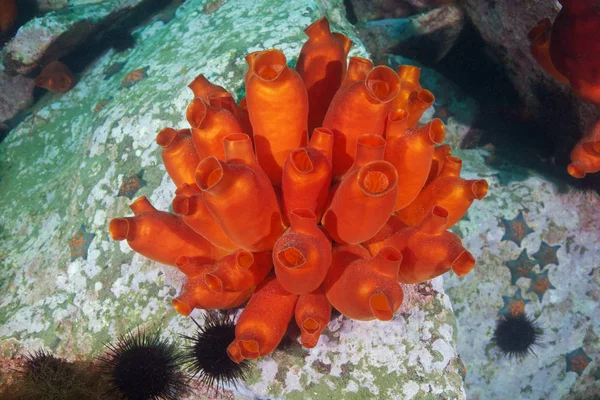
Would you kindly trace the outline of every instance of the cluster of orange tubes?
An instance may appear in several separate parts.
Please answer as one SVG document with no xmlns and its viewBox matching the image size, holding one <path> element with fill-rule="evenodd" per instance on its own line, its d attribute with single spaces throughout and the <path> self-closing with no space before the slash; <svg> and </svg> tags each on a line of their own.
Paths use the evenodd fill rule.
<svg viewBox="0 0 600 400">
<path fill-rule="evenodd" d="M 181 294 L 171 302 L 180 314 L 189 315 L 193 309 L 219 309 L 237 307 L 249 300 L 236 325 L 236 339 L 228 348 L 228 355 L 236 362 L 266 355 L 276 349 L 293 317 L 301 330 L 301 343 L 308 348 L 314 347 L 330 319 L 332 306 L 348 317 L 359 320 L 391 320 L 403 301 L 402 285 L 427 281 L 451 269 L 461 276 L 472 270 L 476 259 L 463 247 L 460 239 L 446 230 L 461 218 L 475 199 L 482 199 L 489 189 L 486 180 L 467 180 L 460 177 L 461 160 L 450 155 L 449 145 L 441 145 L 445 134 L 443 123 L 438 119 L 417 127 L 420 116 L 434 101 L 433 95 L 419 85 L 419 68 L 401 65 L 397 73 L 384 65 L 375 67 L 368 59 L 347 56 L 352 43 L 345 35 L 330 32 L 328 20 L 323 17 L 305 29 L 309 39 L 303 46 L 295 70 L 288 67 L 283 53 L 273 49 L 252 53 L 246 57 L 250 69 L 245 77 L 246 96 L 238 105 L 224 88 L 210 83 L 201 74 L 189 85 L 195 96 L 186 111 L 191 129 L 163 129 L 157 136 L 166 170 L 177 186 L 172 213 L 156 210 L 143 196 L 132 203 L 133 217 L 114 218 L 108 227 L 113 240 L 127 240 L 133 250 L 153 260 L 179 268 L 188 277 Z"/>
<path fill-rule="evenodd" d="M 548 17 L 540 21 L 529 33 L 531 53 L 545 71 L 559 82 L 569 84 L 576 95 L 583 100 L 600 106 L 600 2 L 596 0 L 560 0 L 562 7 L 553 24 Z M 588 173 L 594 173 L 600 171 L 600 120 L 576 145 L 571 154 L 571 162 L 567 169 L 570 175 L 576 178 L 582 178 Z"/>
</svg>

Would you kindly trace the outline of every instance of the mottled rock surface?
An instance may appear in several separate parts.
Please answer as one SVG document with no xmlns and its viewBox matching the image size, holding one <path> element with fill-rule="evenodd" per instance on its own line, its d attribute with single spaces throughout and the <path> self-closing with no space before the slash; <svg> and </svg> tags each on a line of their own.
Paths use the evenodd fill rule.
<svg viewBox="0 0 600 400">
<path fill-rule="evenodd" d="M 360 43 L 343 14 L 342 1 L 280 1 L 214 2 L 187 0 L 169 22 L 156 20 L 132 32 L 139 46 L 118 53 L 110 49 L 83 72 L 76 86 L 64 95 L 48 94 L 0 146 L 0 259 L 0 350 L 3 373 L 16 365 L 13 357 L 43 347 L 71 360 L 98 356 L 104 343 L 138 327 L 162 326 L 165 335 L 179 341 L 177 334 L 194 332 L 194 322 L 175 313 L 170 303 L 183 284 L 183 275 L 173 268 L 152 262 L 132 251 L 126 243 L 110 240 L 106 223 L 113 217 L 129 215 L 130 198 L 146 195 L 158 209 L 168 210 L 175 187 L 165 172 L 154 136 L 163 126 L 186 127 L 185 108 L 193 96 L 186 86 L 200 72 L 240 97 L 246 65 L 243 56 L 252 51 L 273 47 L 282 49 L 293 63 L 305 39 L 302 29 L 326 12 L 335 30 L 342 31 Z M 457 333 L 450 303 L 442 288 L 442 277 L 430 283 L 406 287 L 406 298 L 401 310 L 390 323 L 356 322 L 337 317 L 330 322 L 329 330 L 314 350 L 301 349 L 292 330 L 283 347 L 255 363 L 254 371 L 239 389 L 225 392 L 227 398 L 348 399 L 381 398 L 390 399 L 465 398 L 455 342 Z M 350 54 L 367 56 L 359 43 Z M 192 315 L 202 320 L 202 314 L 196 310 Z"/>
<path fill-rule="evenodd" d="M 496 1 L 464 0 L 462 3 L 468 15 L 493 53 L 504 67 L 524 103 L 524 107 L 534 116 L 546 132 L 544 137 L 552 143 L 557 160 L 557 164 L 566 167 L 569 154 L 574 145 L 600 116 L 600 109 L 592 105 L 583 102 L 574 96 L 568 85 L 559 84 L 544 72 L 530 53 L 527 33 L 540 20 L 547 17 L 553 20 L 559 11 L 556 0 L 522 1 L 518 0 Z"/>
<path fill-rule="evenodd" d="M 600 314 L 598 310 L 600 287 L 600 197 L 595 193 L 576 190 L 531 170 L 517 167 L 484 150 L 472 152 L 455 151 L 465 162 L 463 169 L 466 177 L 484 177 L 490 184 L 490 193 L 478 208 L 468 210 L 468 216 L 453 228 L 478 261 L 478 266 L 465 277 L 448 276 L 444 283 L 458 319 L 459 331 L 458 335 L 459 353 L 466 368 L 466 390 L 469 399 L 479 400 L 490 399 L 596 399 L 600 390 L 598 376 L 600 365 Z M 540 345 L 532 348 L 536 355 L 529 355 L 522 361 L 507 359 L 490 343 L 498 317 L 518 306 L 524 306 L 525 313 L 537 319 L 544 331 Z M 521 226 L 521 215 L 526 224 Z"/>
<path fill-rule="evenodd" d="M 447 5 L 405 18 L 388 18 L 380 20 L 363 22 L 356 25 L 360 36 L 365 45 L 371 52 L 373 58 L 378 60 L 386 53 L 399 54 L 405 57 L 412 58 L 431 63 L 435 62 L 443 58 L 452 48 L 462 30 L 464 23 L 464 14 L 461 8 L 455 5 Z"/>
<path fill-rule="evenodd" d="M 402 18 L 421 13 L 431 10 L 450 1 L 444 0 L 350 0 L 350 4 L 358 22 L 361 22 L 393 18 Z"/>
<path fill-rule="evenodd" d="M 152 0 L 108 0 L 101 2 L 86 2 L 46 14 L 41 17 L 32 19 L 19 29 L 17 33 L 6 46 L 6 53 L 3 60 L 4 67 L 12 73 L 30 74 L 42 66 L 67 54 L 87 40 L 90 36 L 113 28 L 119 24 L 119 20 L 141 8 L 152 5 Z"/>
<path fill-rule="evenodd" d="M 34 79 L 19 75 L 11 76 L 6 73 L 3 66 L 0 65 L 0 122 L 3 122 L 15 116 L 20 111 L 30 106 L 33 100 Z"/>
</svg>

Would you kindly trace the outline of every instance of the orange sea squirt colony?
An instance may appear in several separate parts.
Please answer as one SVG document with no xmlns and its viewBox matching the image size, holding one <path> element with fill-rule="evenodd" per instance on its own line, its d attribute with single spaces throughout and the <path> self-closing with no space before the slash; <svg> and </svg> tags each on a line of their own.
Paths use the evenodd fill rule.
<svg viewBox="0 0 600 400">
<path fill-rule="evenodd" d="M 531 53 L 541 66 L 550 76 L 563 83 L 569 83 L 574 93 L 582 100 L 600 106 L 600 0 L 560 0 L 562 7 L 553 24 L 548 17 L 540 21 L 529 33 Z M 577 143 L 571 154 L 571 162 L 567 169 L 570 175 L 576 178 L 582 178 L 588 173 L 594 173 L 600 171 L 600 133 L 599 122 Z"/>
<path fill-rule="evenodd" d="M 157 136 L 165 168 L 177 186 L 172 213 L 155 210 L 144 196 L 131 205 L 135 216 L 112 219 L 108 228 L 114 240 L 126 240 L 135 251 L 151 259 L 177 267 L 188 277 L 181 294 L 171 302 L 180 314 L 189 315 L 193 309 L 217 309 L 237 307 L 249 300 L 236 325 L 236 338 L 228 348 L 228 355 L 236 362 L 268 355 L 281 341 L 293 317 L 300 328 L 303 347 L 314 348 L 330 319 L 332 306 L 348 317 L 359 320 L 391 320 L 404 299 L 401 284 L 420 283 L 452 270 L 462 276 L 474 267 L 475 259 L 447 229 L 462 218 L 473 201 L 487 195 L 487 181 L 460 178 L 461 160 L 450 155 L 449 145 L 441 145 L 445 134 L 443 123 L 437 119 L 418 127 L 420 115 L 434 102 L 432 93 L 420 87 L 418 67 L 400 66 L 398 73 L 385 66 L 373 66 L 371 61 L 355 56 L 346 61 L 352 41 L 342 34 L 330 32 L 328 20 L 323 17 L 305 29 L 309 38 L 302 48 L 295 71 L 288 67 L 283 52 L 273 49 L 252 53 L 246 57 L 249 67 L 245 79 L 247 96 L 237 104 L 223 87 L 211 83 L 200 74 L 190 85 L 195 97 L 186 111 L 191 129 L 164 128 Z"/>
</svg>

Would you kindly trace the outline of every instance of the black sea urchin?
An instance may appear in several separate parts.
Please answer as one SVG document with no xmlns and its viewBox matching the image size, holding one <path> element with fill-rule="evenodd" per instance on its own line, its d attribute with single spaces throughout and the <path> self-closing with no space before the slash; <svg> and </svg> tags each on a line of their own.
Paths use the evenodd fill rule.
<svg viewBox="0 0 600 400">
<path fill-rule="evenodd" d="M 5 399 L 34 400 L 42 399 L 47 400 L 56 400 L 101 399 L 101 394 L 97 380 L 90 380 L 90 375 L 86 373 L 91 368 L 81 368 L 72 363 L 57 357 L 43 350 L 39 350 L 24 357 L 24 362 L 17 375 L 14 384 L 7 388 L 5 392 L 0 394 L 0 398 Z"/>
<path fill-rule="evenodd" d="M 235 384 L 239 380 L 243 379 L 249 368 L 248 362 L 244 361 L 238 364 L 230 359 L 226 351 L 227 347 L 235 338 L 235 324 L 231 315 L 227 314 L 218 314 L 207 312 L 203 326 L 194 321 L 198 328 L 196 336 L 182 336 L 189 341 L 184 359 L 191 373 L 198 378 L 201 383 L 217 390 L 225 384 Z"/>
<path fill-rule="evenodd" d="M 175 345 L 161 338 L 159 331 L 148 333 L 139 331 L 131 333 L 120 338 L 116 344 L 107 344 L 108 352 L 99 358 L 102 364 L 102 371 L 111 388 L 107 394 L 113 398 L 132 400 L 176 400 L 180 398 L 188 391 L 188 387 L 185 376 L 181 370 L 182 354 Z"/>
<path fill-rule="evenodd" d="M 514 316 L 510 315 L 501 317 L 497 322 L 495 330 L 492 338 L 492 342 L 508 359 L 516 358 L 520 360 L 524 358 L 529 354 L 535 354 L 532 348 L 536 345 L 540 345 L 539 340 L 543 334 L 543 330 L 536 319 L 524 314 Z"/>
</svg>

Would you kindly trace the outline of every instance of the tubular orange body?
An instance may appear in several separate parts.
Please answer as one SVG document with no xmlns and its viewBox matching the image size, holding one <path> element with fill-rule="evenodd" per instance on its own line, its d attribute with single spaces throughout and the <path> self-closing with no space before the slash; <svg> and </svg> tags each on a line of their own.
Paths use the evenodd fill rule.
<svg viewBox="0 0 600 400">
<path fill-rule="evenodd" d="M 186 114 L 187 119 L 192 128 L 192 138 L 197 154 L 201 160 L 207 157 L 212 156 L 223 161 L 225 158 L 223 146 L 223 139 L 230 134 L 235 133 L 241 133 L 242 129 L 238 121 L 232 113 L 226 109 L 213 107 L 199 98 L 194 98 L 187 109 Z"/>
<path fill-rule="evenodd" d="M 250 53 L 249 53 L 245 56 L 245 60 L 247 64 L 248 68 L 245 74 L 244 79 L 244 85 L 247 87 L 249 81 L 253 74 L 253 67 L 254 61 L 256 57 L 260 52 L 261 51 L 255 51 Z"/>
<path fill-rule="evenodd" d="M 248 251 L 255 252 L 266 251 L 272 249 L 275 242 L 284 231 L 282 217 L 274 190 L 267 176 L 258 166 L 252 148 L 252 144 L 248 136 L 244 134 L 236 134 L 226 137 L 224 142 L 226 163 L 214 157 L 207 157 L 200 162 L 197 169 L 195 178 L 198 186 L 202 191 L 206 206 L 217 222 L 234 244 Z"/>
<path fill-rule="evenodd" d="M 422 88 L 420 84 L 420 68 L 409 65 L 400 65 L 397 71 L 400 82 L 400 89 L 398 94 L 394 100 L 392 109 L 397 109 L 399 108 L 406 109 L 412 93 L 420 91 Z"/>
<path fill-rule="evenodd" d="M 273 267 L 271 252 L 252 253 L 242 249 L 240 249 L 235 252 L 222 258 L 216 262 L 210 271 L 209 269 L 204 277 L 206 285 L 213 293 L 232 292 L 238 292 L 254 287 L 264 280 Z"/>
<path fill-rule="evenodd" d="M 184 223 L 179 216 L 167 212 L 159 211 L 153 207 L 144 195 L 136 200 L 130 205 L 135 217 L 114 218 L 109 222 L 109 233 L 114 240 L 126 240 L 132 249 L 150 259 L 169 265 L 176 266 L 176 259 L 181 256 L 196 257 L 203 260 L 203 263 L 211 263 L 228 253 L 216 247 L 206 239 L 195 232 Z"/>
<path fill-rule="evenodd" d="M 354 56 L 350 58 L 347 71 L 340 87 L 340 90 L 344 89 L 354 83 L 365 80 L 367 76 L 371 71 L 375 67 L 372 61 L 368 59 Z"/>
<path fill-rule="evenodd" d="M 594 173 L 600 171 L 600 120 L 594 126 L 576 145 L 570 153 L 571 161 L 567 169 L 570 175 L 576 178 L 582 178 L 588 173 Z"/>
<path fill-rule="evenodd" d="M 433 104 L 435 99 L 433 95 L 430 91 L 425 89 L 421 89 L 421 90 L 413 92 L 409 95 L 408 102 L 406 106 L 406 110 L 408 113 L 407 124 L 408 128 L 414 127 L 419 121 L 424 112 Z"/>
<path fill-rule="evenodd" d="M 281 341 L 294 314 L 298 296 L 284 290 L 274 276 L 266 279 L 263 283 L 259 285 L 241 314 L 236 324 L 235 334 L 236 338 L 227 348 L 227 353 L 232 360 L 239 363 L 245 359 L 254 359 L 272 352 Z"/>
<path fill-rule="evenodd" d="M 476 180 L 465 180 L 459 176 L 462 161 L 456 157 L 448 156 L 440 175 L 436 178 L 422 190 L 414 201 L 404 208 L 397 212 L 397 216 L 405 223 L 410 226 L 417 226 L 429 213 L 434 206 L 440 206 L 447 210 L 449 214 L 448 221 L 448 228 L 453 225 L 462 218 L 475 199 L 482 200 L 488 192 L 488 182 L 482 179 Z"/>
<path fill-rule="evenodd" d="M 384 243 L 385 239 L 386 239 L 401 229 L 408 226 L 400 220 L 395 214 L 392 214 L 388 220 L 385 224 L 375 236 L 367 241 L 363 242 L 362 244 L 369 252 L 371 256 L 375 256 L 383 247 L 385 247 Z"/>
<path fill-rule="evenodd" d="M 68 91 L 74 84 L 74 79 L 71 71 L 64 63 L 57 61 L 51 62 L 42 69 L 39 75 L 35 80 L 35 85 L 56 93 L 63 93 Z"/>
<path fill-rule="evenodd" d="M 253 72 L 248 81 L 246 98 L 251 124 L 253 128 L 254 142 L 258 161 L 273 184 L 277 186 L 281 186 L 282 169 L 288 155 L 296 148 L 305 146 L 307 142 L 308 97 L 304 83 L 298 73 L 287 66 L 285 56 L 281 51 L 272 49 L 260 52 L 254 59 L 252 63 Z"/>
<path fill-rule="evenodd" d="M 331 203 L 323 215 L 322 224 L 334 241 L 343 244 L 357 244 L 368 240 L 375 236 L 386 223 L 394 208 L 398 194 L 398 175 L 393 165 L 385 161 L 373 161 L 353 170 L 346 174 L 335 191 Z"/>
<path fill-rule="evenodd" d="M 442 169 L 445 161 L 447 157 L 451 155 L 451 147 L 447 144 L 443 144 L 435 147 L 434 150 L 433 157 L 431 166 L 425 185 L 427 185 L 434 179 L 438 176 Z"/>
<path fill-rule="evenodd" d="M 222 86 L 211 83 L 203 74 L 199 74 L 188 86 L 192 91 L 195 98 L 199 98 L 208 104 L 210 96 L 219 96 L 230 95 L 228 91 L 224 88 Z"/>
<path fill-rule="evenodd" d="M 332 307 L 323 290 L 320 288 L 310 293 L 299 296 L 295 311 L 295 320 L 301 331 L 301 343 L 304 348 L 314 348 L 316 345 L 322 332 L 327 326 L 331 317 Z"/>
<path fill-rule="evenodd" d="M 384 321 L 391 320 L 403 301 L 403 292 L 398 282 L 398 270 L 402 261 L 402 254 L 393 247 L 383 247 L 375 257 L 356 257 L 363 251 L 352 249 L 353 246 L 342 246 L 334 250 L 332 266 L 323 285 L 327 298 L 333 306 L 344 315 L 350 318 L 363 321 L 378 319 Z"/>
<path fill-rule="evenodd" d="M 209 96 L 208 103 L 211 106 L 217 109 L 224 109 L 230 112 L 236 119 L 239 125 L 243 128 L 241 123 L 243 116 L 241 111 L 238 105 L 235 101 L 231 94 L 228 93 L 224 95 L 213 95 Z"/>
<path fill-rule="evenodd" d="M 334 135 L 333 164 L 333 179 L 341 177 L 352 165 L 356 154 L 356 141 L 360 135 L 368 133 L 382 136 L 384 132 L 386 119 L 394 98 L 398 94 L 400 86 L 398 77 L 393 70 L 384 66 L 379 66 L 371 70 L 364 81 L 358 81 L 338 91 L 332 102 L 323 122 L 323 127 L 330 129 Z"/>
<path fill-rule="evenodd" d="M 195 170 L 200 160 L 197 154 L 192 140 L 191 131 L 187 129 L 176 130 L 171 128 L 164 128 L 158 134 L 156 138 L 156 143 L 162 147 L 162 159 L 167 172 L 178 188 L 185 184 L 190 185 L 195 185 L 194 176 Z"/>
<path fill-rule="evenodd" d="M 243 133 L 246 133 L 249 137 L 253 138 L 253 131 L 249 116 L 246 99 L 244 96 L 240 102 L 238 107 L 240 113 L 239 122 L 243 129 Z"/>
<path fill-rule="evenodd" d="M 475 265 L 475 259 L 462 245 L 461 240 L 455 235 L 445 230 L 449 225 L 449 213 L 442 207 L 435 206 L 421 223 L 416 227 L 403 228 L 384 241 L 384 245 L 394 247 L 402 253 L 403 259 L 399 272 L 398 279 L 401 283 L 413 284 L 423 282 L 434 278 L 452 269 L 457 275 L 462 276 L 469 272 Z"/>
<path fill-rule="evenodd" d="M 176 196 L 172 203 L 172 208 L 174 213 L 181 215 L 183 222 L 196 232 L 208 240 L 214 245 L 220 248 L 232 251 L 238 248 L 225 233 L 220 225 L 210 213 L 204 201 L 203 195 L 194 182 L 193 187 L 186 185 L 176 191 Z"/>
<path fill-rule="evenodd" d="M 283 167 L 282 184 L 282 191 L 283 209 L 287 221 L 290 221 L 290 211 L 297 208 L 305 208 L 315 213 L 318 221 L 322 217 L 323 207 L 327 198 L 332 176 L 331 163 L 326 154 L 331 154 L 333 143 L 332 132 L 323 128 L 318 128 L 313 134 L 309 147 L 296 149 L 291 152 Z M 325 147 L 321 150 L 312 147 L 314 142 Z"/>
<path fill-rule="evenodd" d="M 420 128 L 407 130 L 404 128 L 406 115 L 405 111 L 401 109 L 390 113 L 386 129 L 386 143 L 384 159 L 394 165 L 398 173 L 399 191 L 394 210 L 400 210 L 412 202 L 423 189 L 431 167 L 434 151 L 434 145 L 442 142 L 445 136 L 445 129 L 441 119 L 435 119 Z M 400 129 L 396 129 L 400 125 Z"/>
<path fill-rule="evenodd" d="M 255 286 L 238 292 L 229 292 L 215 293 L 209 289 L 204 280 L 203 276 L 196 277 L 187 279 L 179 296 L 172 300 L 172 304 L 177 312 L 185 316 L 189 315 L 195 308 L 202 309 L 226 309 L 240 306 L 247 300 L 248 300 L 254 291 Z M 212 265 L 201 266 L 202 269 L 209 269 L 213 267 Z"/>
<path fill-rule="evenodd" d="M 302 47 L 296 66 L 296 70 L 303 80 L 307 89 L 309 103 L 308 126 L 309 133 L 322 125 L 323 119 L 331 101 L 339 88 L 346 71 L 346 58 L 352 42 L 347 38 L 342 44 L 332 35 L 327 18 L 323 17 L 307 27 L 304 31 L 309 38 Z"/>
<path fill-rule="evenodd" d="M 293 209 L 290 214 L 291 227 L 279 238 L 273 249 L 273 261 L 278 281 L 285 290 L 295 294 L 307 294 L 317 289 L 323 281 L 331 262 L 331 242 L 320 229 L 317 225 L 317 220 L 314 213 L 307 209 Z"/>
</svg>

